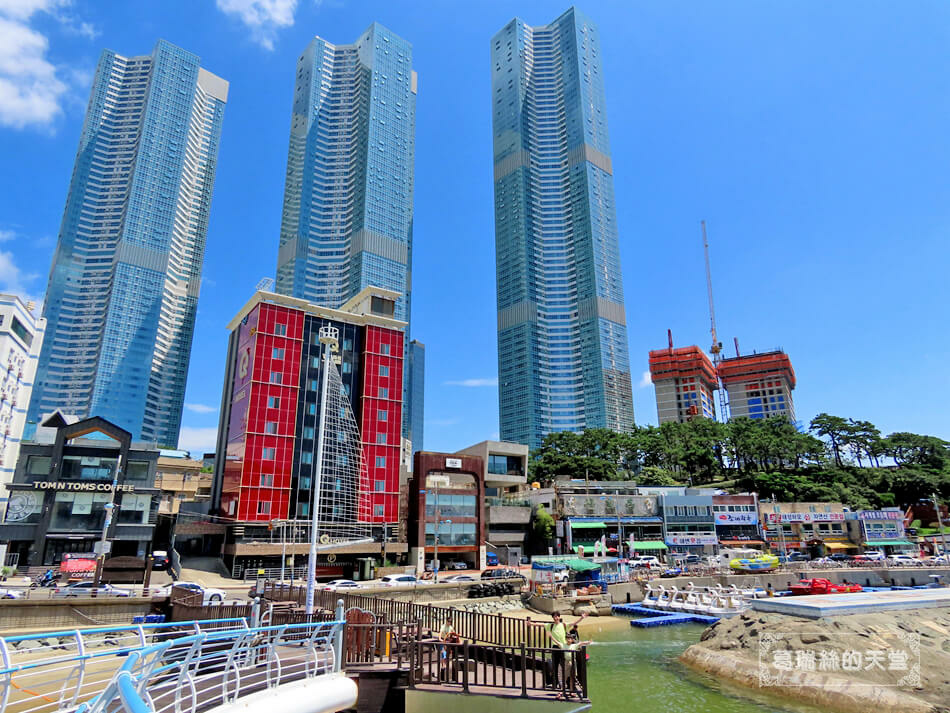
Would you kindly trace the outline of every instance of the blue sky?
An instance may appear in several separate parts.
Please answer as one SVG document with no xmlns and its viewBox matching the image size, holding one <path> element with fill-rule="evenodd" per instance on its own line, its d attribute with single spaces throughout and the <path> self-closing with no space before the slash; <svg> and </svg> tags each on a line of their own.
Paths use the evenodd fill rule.
<svg viewBox="0 0 950 713">
<path fill-rule="evenodd" d="M 950 198 L 950 2 L 846 2 L 645 2 L 588 1 L 579 6 L 600 25 L 610 128 L 637 423 L 656 423 L 653 388 L 642 383 L 649 349 L 665 346 L 668 327 L 678 345 L 710 343 L 699 221 L 709 224 L 718 327 L 730 354 L 733 335 L 744 351 L 785 348 L 797 372 L 796 409 L 802 421 L 821 411 L 873 421 L 885 432 L 908 430 L 950 438 L 950 337 L 947 329 Z M 225 325 L 275 267 L 295 60 L 315 33 L 337 43 L 350 43 L 375 19 L 412 42 L 418 79 L 412 335 L 427 344 L 426 448 L 449 451 L 498 434 L 497 410 L 489 40 L 512 16 L 543 25 L 568 7 L 556 2 L 177 0 L 147 3 L 85 0 L 0 0 L 0 290 L 43 297 L 94 66 L 103 47 L 128 55 L 148 54 L 159 36 L 197 53 L 207 69 L 231 81 L 211 216 L 181 446 L 196 450 L 213 447 L 226 346 Z"/>
</svg>

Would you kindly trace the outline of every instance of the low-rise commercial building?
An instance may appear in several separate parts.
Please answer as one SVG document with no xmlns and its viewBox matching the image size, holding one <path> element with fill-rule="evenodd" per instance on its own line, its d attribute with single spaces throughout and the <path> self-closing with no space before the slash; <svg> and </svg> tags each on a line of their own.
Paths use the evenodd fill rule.
<svg viewBox="0 0 950 713">
<path fill-rule="evenodd" d="M 716 534 L 720 545 L 726 547 L 743 547 L 762 548 L 766 545 L 760 530 L 757 498 L 756 494 L 738 494 L 734 495 L 712 495 L 712 503 Z"/>
<path fill-rule="evenodd" d="M 408 541 L 410 562 L 420 574 L 428 567 L 433 568 L 437 559 L 441 570 L 447 569 L 452 562 L 464 562 L 469 568 L 484 568 L 486 564 L 486 537 L 487 523 L 485 503 L 484 463 L 479 456 L 419 451 L 414 454 L 413 474 L 409 482 L 409 516 Z"/>
<path fill-rule="evenodd" d="M 9 552 L 17 554 L 21 565 L 57 565 L 66 553 L 90 553 L 95 551 L 101 539 L 108 509 L 114 506 L 114 513 L 106 533 L 112 555 L 144 557 L 150 554 L 160 492 L 154 486 L 159 450 L 152 444 L 133 443 L 129 432 L 102 418 L 94 417 L 70 423 L 58 412 L 41 422 L 34 441 L 22 443 L 13 481 L 7 485 L 9 500 L 4 521 L 0 528 L 0 540 L 9 542 Z M 45 438 L 50 433 L 55 434 L 51 441 Z"/>
<path fill-rule="evenodd" d="M 842 503 L 811 502 L 781 503 L 767 501 L 759 503 L 759 511 L 767 542 L 774 552 L 801 552 L 814 557 L 832 554 L 836 552 L 853 553 L 858 550 L 858 544 L 849 537 L 846 519 L 851 514 Z"/>
<path fill-rule="evenodd" d="M 851 541 L 862 546 L 862 551 L 867 550 L 882 551 L 888 555 L 895 553 L 915 550 L 916 546 L 907 538 L 903 520 L 904 514 L 899 508 L 888 508 L 879 510 L 864 510 L 848 513 L 847 526 Z"/>
<path fill-rule="evenodd" d="M 697 493 L 687 490 L 685 495 L 663 495 L 660 499 L 660 506 L 664 522 L 664 535 L 665 543 L 673 553 L 698 554 L 714 554 L 719 544 L 713 510 L 713 492 Z"/>
<path fill-rule="evenodd" d="M 603 540 L 609 553 L 629 554 L 629 541 L 633 538 L 635 552 L 655 553 L 666 549 L 663 540 L 663 521 L 655 496 L 642 494 L 635 482 L 609 481 L 572 481 L 556 482 L 558 526 L 558 546 L 562 553 L 578 552 L 582 547 L 585 555 L 592 554 L 596 541 Z"/>
<path fill-rule="evenodd" d="M 193 504 L 198 503 L 210 504 L 213 473 L 205 471 L 205 467 L 202 461 L 190 459 L 186 453 L 171 451 L 162 451 L 157 461 L 155 487 L 162 492 L 158 511 L 160 515 L 177 515 L 180 511 L 183 503 Z M 192 512 L 199 510 L 193 507 L 188 509 Z"/>
</svg>

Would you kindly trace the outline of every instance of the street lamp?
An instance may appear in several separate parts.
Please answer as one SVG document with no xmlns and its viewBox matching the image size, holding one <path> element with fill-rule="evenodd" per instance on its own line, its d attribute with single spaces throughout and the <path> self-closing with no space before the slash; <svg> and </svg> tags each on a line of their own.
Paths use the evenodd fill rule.
<svg viewBox="0 0 950 713">
<path fill-rule="evenodd" d="M 438 553 L 438 549 L 441 525 L 443 521 L 439 518 L 438 511 L 437 513 L 437 518 L 435 530 L 433 566 L 434 574 L 434 582 L 438 583 L 439 564 Z M 447 525 L 452 525 L 452 520 L 448 519 L 444 521 Z"/>
</svg>

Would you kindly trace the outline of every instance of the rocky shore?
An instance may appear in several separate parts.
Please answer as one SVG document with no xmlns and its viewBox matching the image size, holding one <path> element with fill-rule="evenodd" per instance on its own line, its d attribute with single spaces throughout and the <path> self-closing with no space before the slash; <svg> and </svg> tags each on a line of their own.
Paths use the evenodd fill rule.
<svg viewBox="0 0 950 713">
<path fill-rule="evenodd" d="M 752 611 L 717 623 L 704 632 L 701 641 L 684 652 L 680 660 L 692 668 L 742 685 L 760 688 L 832 711 L 847 713 L 950 713 L 950 608 L 840 615 L 816 620 L 781 614 Z"/>
</svg>

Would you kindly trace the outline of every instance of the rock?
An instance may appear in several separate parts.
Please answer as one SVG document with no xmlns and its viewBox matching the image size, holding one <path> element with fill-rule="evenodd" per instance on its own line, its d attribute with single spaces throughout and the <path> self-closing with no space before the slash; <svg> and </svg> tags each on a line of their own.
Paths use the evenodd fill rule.
<svg viewBox="0 0 950 713">
<path fill-rule="evenodd" d="M 730 650 L 738 648 L 739 644 L 737 640 L 733 639 L 724 639 L 719 645 L 719 650 Z"/>
<path fill-rule="evenodd" d="M 706 629 L 702 634 L 700 640 L 701 642 L 706 641 L 716 636 L 715 625 Z"/>
<path fill-rule="evenodd" d="M 812 644 L 820 642 L 829 640 L 827 636 L 818 634 L 801 634 L 801 640 L 803 644 Z"/>
</svg>

